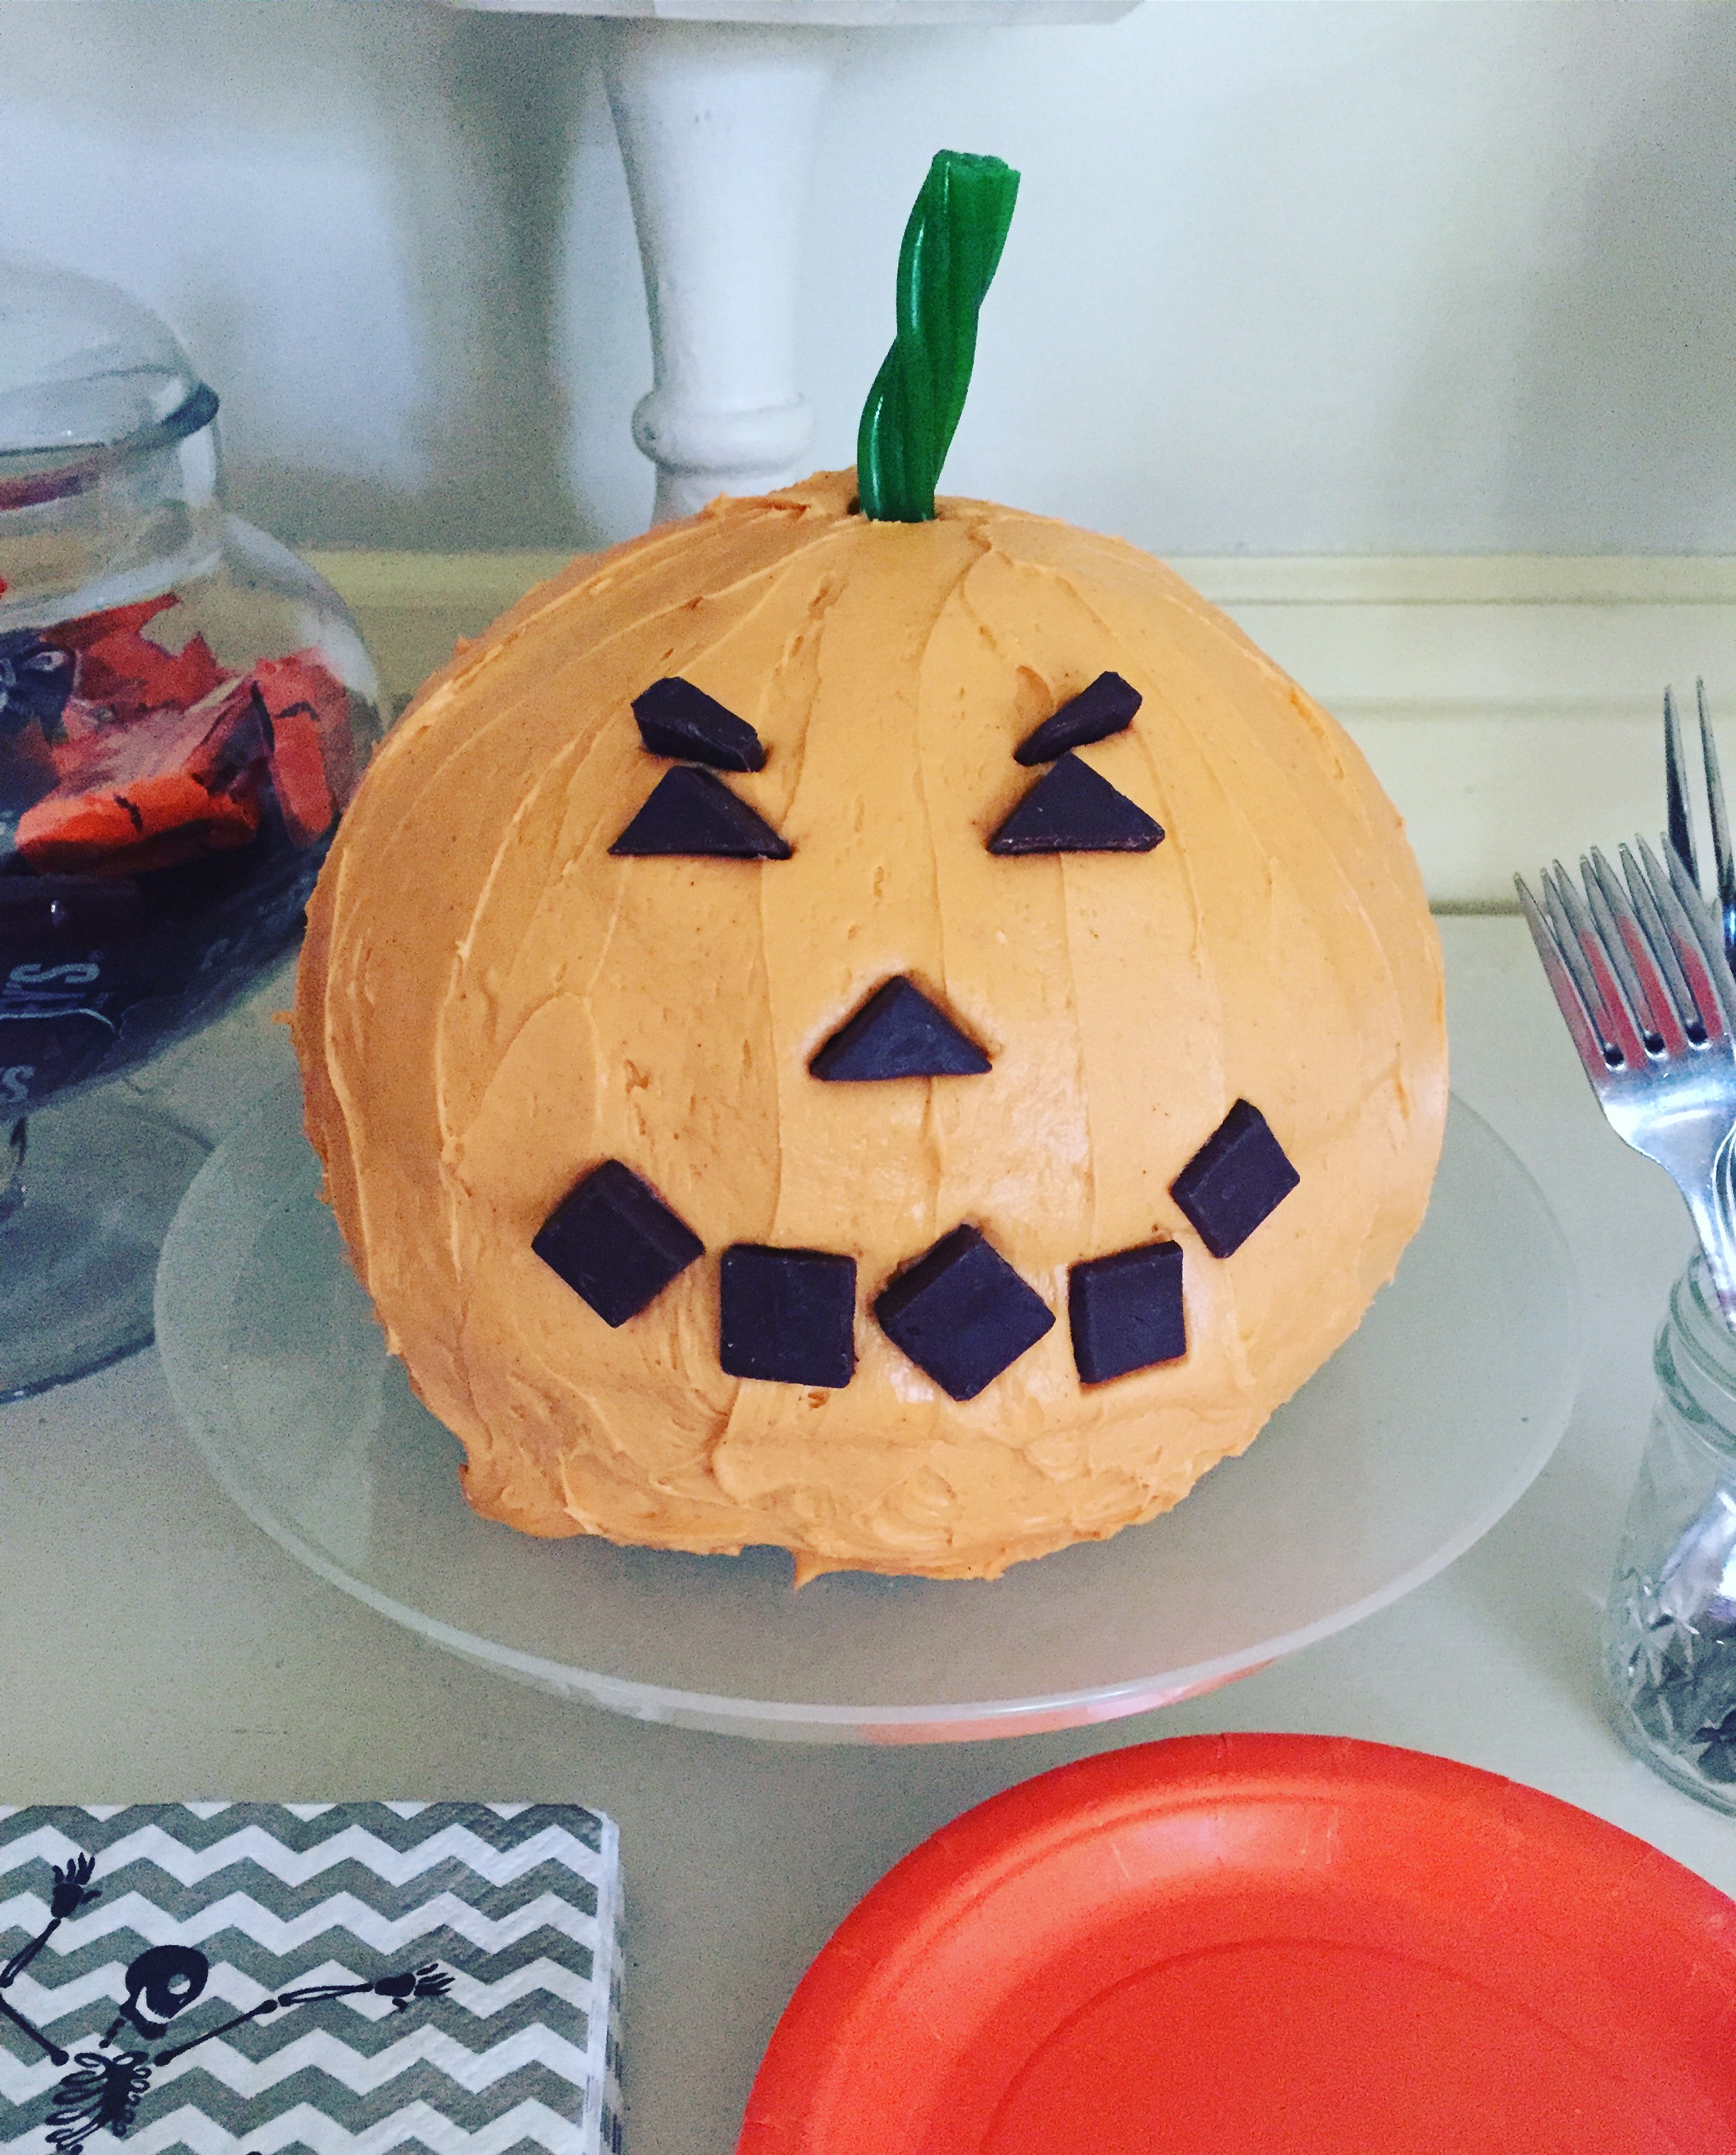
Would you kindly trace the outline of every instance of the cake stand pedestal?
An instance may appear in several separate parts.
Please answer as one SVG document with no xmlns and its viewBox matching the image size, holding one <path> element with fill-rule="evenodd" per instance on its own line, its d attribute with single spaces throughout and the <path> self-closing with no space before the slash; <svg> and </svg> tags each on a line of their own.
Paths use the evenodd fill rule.
<svg viewBox="0 0 1736 2155">
<path fill-rule="evenodd" d="M 208 1149 L 118 1078 L 22 1118 L 0 1122 L 0 1401 L 31 1395 L 91 1373 L 146 1346 L 152 1339 L 155 1282 L 161 1241 Z"/>
<path fill-rule="evenodd" d="M 604 61 L 609 99 L 624 159 L 643 267 L 653 354 L 653 386 L 632 414 L 634 440 L 658 469 L 653 522 L 690 515 L 719 493 L 761 493 L 801 475 L 812 417 L 796 386 L 794 346 L 803 211 L 819 114 L 846 28 L 1105 23 L 1128 13 L 1137 0 L 446 0 L 472 9 L 608 17 Z"/>
</svg>

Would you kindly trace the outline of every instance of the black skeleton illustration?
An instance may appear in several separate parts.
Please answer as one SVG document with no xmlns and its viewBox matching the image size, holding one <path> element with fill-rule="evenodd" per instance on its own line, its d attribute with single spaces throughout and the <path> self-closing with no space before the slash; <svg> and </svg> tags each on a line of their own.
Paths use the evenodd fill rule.
<svg viewBox="0 0 1736 2155">
<path fill-rule="evenodd" d="M 395 2011 L 407 2011 L 413 2001 L 444 1996 L 454 1978 L 435 1962 L 354 1983 L 311 1984 L 287 1989 L 183 2041 L 152 2050 L 125 2048 L 129 2028 L 149 2045 L 169 2032 L 176 2016 L 198 1999 L 209 1978 L 210 1961 L 195 1948 L 172 1944 L 153 1946 L 135 1957 L 125 1971 L 125 1999 L 94 2047 L 69 2054 L 19 2012 L 5 1994 L 62 1925 L 101 1893 L 92 1882 L 94 1857 L 83 1852 L 54 1870 L 49 1923 L 0 1967 L 0 2013 L 59 2067 L 74 2067 L 54 2088 L 47 2120 L 49 2144 L 60 2155 L 81 2155 L 87 2142 L 100 2132 L 124 2137 L 151 2081 L 153 2071 L 240 2026 L 282 2010 L 337 1998 L 372 1994 L 389 1999 Z"/>
</svg>

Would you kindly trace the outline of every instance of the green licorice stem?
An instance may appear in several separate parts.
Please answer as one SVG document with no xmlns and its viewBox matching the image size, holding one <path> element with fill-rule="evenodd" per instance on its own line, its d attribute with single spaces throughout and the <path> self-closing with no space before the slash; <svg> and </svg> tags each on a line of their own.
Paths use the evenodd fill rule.
<svg viewBox="0 0 1736 2155">
<path fill-rule="evenodd" d="M 860 509 L 868 518 L 909 523 L 933 520 L 936 484 L 964 405 L 974 360 L 979 309 L 999 263 L 1015 202 L 1019 175 L 998 158 L 943 151 L 935 156 L 905 229 L 897 271 L 897 334 L 865 403 L 859 431 L 857 473 Z"/>
</svg>

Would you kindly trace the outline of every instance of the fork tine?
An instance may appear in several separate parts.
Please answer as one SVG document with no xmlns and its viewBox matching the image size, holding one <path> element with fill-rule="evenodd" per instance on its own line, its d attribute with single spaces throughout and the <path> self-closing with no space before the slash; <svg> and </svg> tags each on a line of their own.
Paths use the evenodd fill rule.
<svg viewBox="0 0 1736 2155">
<path fill-rule="evenodd" d="M 1514 882 L 1523 910 L 1545 973 L 1581 1062 L 1595 1086 L 1608 1065 L 1606 1047 L 1596 1026 L 1553 928 L 1542 913 L 1523 878 L 1515 874 Z M 1546 877 L 1541 877 L 1547 892 Z"/>
<path fill-rule="evenodd" d="M 1667 980 L 1672 1001 L 1693 1038 L 1703 1033 L 1694 1000 L 1675 957 L 1674 950 L 1649 884 L 1627 845 L 1619 847 L 1619 855 L 1630 899 L 1654 958 Z"/>
<path fill-rule="evenodd" d="M 1649 1053 L 1661 1053 L 1667 1042 L 1673 1052 L 1686 1045 L 1682 1027 L 1695 1014 L 1691 1001 L 1679 1014 L 1641 923 L 1601 850 L 1593 848 L 1589 859 L 1581 857 L 1580 873 L 1588 904 Z"/>
<path fill-rule="evenodd" d="M 1736 966 L 1736 859 L 1733 857 L 1716 745 L 1712 729 L 1703 679 L 1698 679 L 1696 686 L 1700 733 L 1714 856 L 1720 922 L 1726 962 Z"/>
<path fill-rule="evenodd" d="M 1603 939 L 1572 882 L 1558 862 L 1545 877 L 1546 894 L 1560 939 L 1563 919 L 1593 990 L 1588 1001 L 1606 1043 L 1605 1062 L 1611 1067 L 1643 1067 L 1647 1051 L 1632 1015 L 1629 1011 Z M 1576 970 L 1576 981 L 1584 991 L 1585 982 Z"/>
<path fill-rule="evenodd" d="M 1672 689 L 1666 688 L 1663 701 L 1668 844 L 1698 885 L 1698 873 L 1693 843 L 1685 766 Z"/>
<path fill-rule="evenodd" d="M 1612 1042 L 1596 985 L 1585 962 L 1580 940 L 1556 884 L 1562 873 L 1557 863 L 1553 872 L 1547 866 L 1539 871 L 1543 911 L 1557 950 L 1570 975 L 1589 1024 L 1596 1036 L 1600 1058 L 1609 1067 L 1620 1067 L 1620 1053 Z"/>
<path fill-rule="evenodd" d="M 1666 865 L 1661 866 L 1643 839 L 1638 842 L 1647 874 L 1674 954 L 1687 980 L 1708 1041 L 1728 1038 L 1736 1022 L 1736 984 L 1723 958 L 1718 932 L 1703 898 L 1674 850 L 1666 846 Z"/>
</svg>

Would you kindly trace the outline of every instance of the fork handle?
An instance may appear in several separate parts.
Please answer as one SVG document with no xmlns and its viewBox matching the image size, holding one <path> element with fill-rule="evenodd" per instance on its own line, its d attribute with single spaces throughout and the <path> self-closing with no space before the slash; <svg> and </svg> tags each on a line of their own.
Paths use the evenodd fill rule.
<svg viewBox="0 0 1736 2155">
<path fill-rule="evenodd" d="M 1736 1332 L 1736 1129 L 1718 1146 L 1709 1176 L 1678 1184 L 1691 1212 L 1726 1324 Z"/>
</svg>

